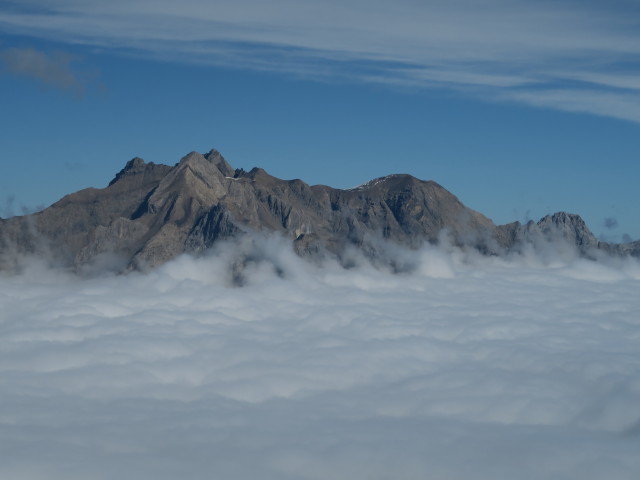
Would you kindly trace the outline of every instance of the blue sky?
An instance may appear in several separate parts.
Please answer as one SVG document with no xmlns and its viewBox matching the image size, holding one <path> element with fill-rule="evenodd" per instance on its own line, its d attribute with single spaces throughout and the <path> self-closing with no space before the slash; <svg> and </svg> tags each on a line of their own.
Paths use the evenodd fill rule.
<svg viewBox="0 0 640 480">
<path fill-rule="evenodd" d="M 138 155 L 151 162 L 173 164 L 190 151 L 220 150 L 234 167 L 261 166 L 274 175 L 347 188 L 378 176 L 402 172 L 437 181 L 468 205 L 500 223 L 537 218 L 561 210 L 581 214 L 597 236 L 618 242 L 625 234 L 640 239 L 640 220 L 636 198 L 640 167 L 640 3 L 633 1 L 484 1 L 344 0 L 340 1 L 246 0 L 227 2 L 27 0 L 0 3 L 0 123 L 1 135 L 0 217 L 48 205 L 64 195 L 88 186 L 104 187 L 128 159 Z"/>
</svg>

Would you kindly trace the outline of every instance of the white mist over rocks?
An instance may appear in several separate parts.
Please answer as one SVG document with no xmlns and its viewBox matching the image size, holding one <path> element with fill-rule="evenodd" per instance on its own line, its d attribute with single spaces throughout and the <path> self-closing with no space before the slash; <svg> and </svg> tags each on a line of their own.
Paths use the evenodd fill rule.
<svg viewBox="0 0 640 480">
<path fill-rule="evenodd" d="M 640 472 L 640 267 L 636 260 L 583 260 L 573 256 L 523 255 L 511 258 L 483 257 L 451 248 L 394 253 L 404 267 L 398 275 L 372 266 L 354 251 L 349 270 L 334 264 L 313 265 L 295 256 L 283 241 L 273 237 L 218 246 L 207 258 L 182 257 L 148 273 L 78 277 L 28 262 L 20 275 L 0 276 L 0 478 L 13 480 L 198 479 L 458 479 L 462 480 L 565 479 L 638 479 Z M 242 272 L 238 267 L 241 253 L 247 261 Z"/>
</svg>

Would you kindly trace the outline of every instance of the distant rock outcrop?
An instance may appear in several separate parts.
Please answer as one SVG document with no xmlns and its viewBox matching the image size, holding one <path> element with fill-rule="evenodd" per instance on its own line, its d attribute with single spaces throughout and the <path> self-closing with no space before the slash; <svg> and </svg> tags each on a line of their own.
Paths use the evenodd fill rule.
<svg viewBox="0 0 640 480">
<path fill-rule="evenodd" d="M 579 253 L 587 257 L 590 252 L 600 249 L 610 251 L 615 250 L 614 246 L 598 240 L 588 228 L 583 219 L 578 215 L 559 212 L 552 215 L 547 215 L 537 222 L 530 221 L 524 225 L 519 222 L 498 226 L 497 231 L 499 236 L 504 237 L 503 243 L 511 249 L 521 247 L 528 244 L 539 247 L 549 243 L 555 245 L 562 244 L 575 249 Z"/>
<path fill-rule="evenodd" d="M 340 259 L 349 245 L 359 248 L 367 255 L 375 258 L 384 239 L 413 249 L 426 242 L 435 244 L 443 232 L 454 245 L 473 247 L 486 254 L 499 254 L 519 248 L 526 244 L 561 241 L 574 246 L 584 255 L 596 249 L 612 253 L 640 255 L 640 243 L 612 245 L 597 241 L 579 216 L 563 213 L 545 217 L 537 223 L 496 225 L 485 216 L 464 206 L 455 196 L 433 181 L 423 181 L 408 175 L 392 175 L 376 179 L 353 189 L 341 190 L 322 185 L 310 186 L 300 180 L 281 180 L 258 168 L 247 171 L 232 168 L 216 149 L 204 155 L 192 151 L 174 166 L 158 165 L 134 157 L 104 189 L 89 188 L 66 196 L 43 211 L 30 215 L 0 220 L 0 250 L 3 260 L 0 268 L 9 266 L 16 254 L 43 254 L 62 265 L 79 268 L 111 259 L 120 269 L 135 269 L 155 267 L 185 252 L 197 254 L 209 248 L 220 239 L 233 237 L 252 230 L 278 232 L 290 238 L 296 251 L 303 256 L 335 255 Z"/>
</svg>

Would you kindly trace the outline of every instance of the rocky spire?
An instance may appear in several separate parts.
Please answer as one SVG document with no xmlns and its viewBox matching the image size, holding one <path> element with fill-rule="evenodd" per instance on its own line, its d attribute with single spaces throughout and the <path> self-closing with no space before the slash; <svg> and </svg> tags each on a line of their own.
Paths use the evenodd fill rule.
<svg viewBox="0 0 640 480">
<path fill-rule="evenodd" d="M 231 166 L 224 158 L 217 149 L 213 149 L 204 155 L 205 160 L 206 159 L 215 165 L 225 177 L 233 177 L 235 170 Z"/>
<path fill-rule="evenodd" d="M 145 169 L 145 161 L 139 157 L 135 157 L 128 161 L 123 169 L 118 172 L 114 178 L 109 184 L 110 186 L 120 180 L 123 176 L 134 175 L 143 172 Z"/>
</svg>

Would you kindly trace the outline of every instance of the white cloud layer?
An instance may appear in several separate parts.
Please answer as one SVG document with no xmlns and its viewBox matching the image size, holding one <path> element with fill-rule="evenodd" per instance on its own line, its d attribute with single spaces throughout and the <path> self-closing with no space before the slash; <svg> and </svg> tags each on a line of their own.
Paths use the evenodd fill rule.
<svg viewBox="0 0 640 480">
<path fill-rule="evenodd" d="M 489 101 L 514 101 L 549 108 L 602 115 L 636 122 L 640 120 L 626 104 L 637 105 L 639 93 L 640 10 L 635 2 L 619 0 L 605 2 L 585 1 L 532 2 L 525 0 L 467 0 L 416 2 L 412 0 L 273 1 L 239 0 L 232 2 L 190 0 L 177 3 L 172 1 L 58 1 L 26 0 L 0 12 L 0 29 L 9 33 L 102 47 L 170 61 L 191 62 L 274 71 L 317 78 L 345 78 L 391 84 L 451 89 Z"/>
<path fill-rule="evenodd" d="M 521 257 L 508 260 L 428 249 L 414 254 L 415 272 L 393 275 L 363 263 L 347 271 L 330 263 L 319 268 L 301 260 L 273 238 L 260 245 L 262 261 L 248 264 L 244 288 L 231 287 L 229 269 L 239 247 L 223 246 L 207 259 L 180 258 L 147 274 L 78 278 L 31 263 L 20 276 L 0 276 L 0 477 L 14 480 L 163 479 L 425 479 L 637 479 L 640 472 L 640 306 L 640 265 L 636 261 L 599 262 Z"/>
</svg>

